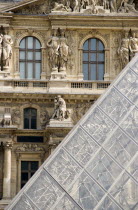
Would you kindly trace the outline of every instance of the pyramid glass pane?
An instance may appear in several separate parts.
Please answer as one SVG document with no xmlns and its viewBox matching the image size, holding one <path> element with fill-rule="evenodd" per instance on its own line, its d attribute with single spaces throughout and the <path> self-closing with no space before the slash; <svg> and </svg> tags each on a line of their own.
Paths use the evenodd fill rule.
<svg viewBox="0 0 138 210">
<path fill-rule="evenodd" d="M 20 210 L 24 209 L 43 210 L 111 210 L 131 210 L 129 209 L 138 210 L 138 54 L 133 59 L 120 74 L 118 77 L 108 89 L 91 108 L 53 153 L 44 163 L 30 180 L 13 200 L 7 208 L 9 210 Z"/>
</svg>

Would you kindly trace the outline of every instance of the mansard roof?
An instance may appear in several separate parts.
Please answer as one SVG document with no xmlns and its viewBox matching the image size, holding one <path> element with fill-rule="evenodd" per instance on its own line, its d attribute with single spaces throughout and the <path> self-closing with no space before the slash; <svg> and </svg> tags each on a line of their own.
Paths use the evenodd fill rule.
<svg viewBox="0 0 138 210">
<path fill-rule="evenodd" d="M 138 207 L 137 198 L 134 193 L 138 191 L 137 168 L 138 170 L 138 53 L 120 74 L 117 79 L 113 82 L 109 88 L 97 101 L 52 154 L 44 163 L 35 174 L 18 194 L 7 208 L 7 210 L 22 210 L 26 209 L 53 210 L 83 210 L 99 210 L 104 209 L 108 210 L 131 209 L 137 209 Z"/>
</svg>

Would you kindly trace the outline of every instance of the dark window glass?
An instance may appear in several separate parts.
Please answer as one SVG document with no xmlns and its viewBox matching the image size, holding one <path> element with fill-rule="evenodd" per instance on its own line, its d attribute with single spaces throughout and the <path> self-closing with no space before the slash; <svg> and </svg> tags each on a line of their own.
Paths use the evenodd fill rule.
<svg viewBox="0 0 138 210">
<path fill-rule="evenodd" d="M 39 165 L 38 161 L 21 161 L 21 188 L 24 186 L 31 177 L 37 170 L 39 166 Z"/>
<path fill-rule="evenodd" d="M 24 129 L 36 129 L 37 127 L 37 110 L 33 108 L 27 108 L 25 109 L 24 110 Z"/>
<path fill-rule="evenodd" d="M 43 142 L 43 136 L 17 136 L 17 142 Z"/>
<path fill-rule="evenodd" d="M 104 78 L 104 71 L 105 55 L 104 46 L 102 42 L 99 39 L 93 38 L 86 40 L 83 47 L 83 70 L 84 80 L 103 80 Z"/>
<path fill-rule="evenodd" d="M 21 79 L 40 79 L 41 71 L 41 45 L 39 41 L 34 37 L 25 37 L 20 43 L 20 75 Z"/>
</svg>

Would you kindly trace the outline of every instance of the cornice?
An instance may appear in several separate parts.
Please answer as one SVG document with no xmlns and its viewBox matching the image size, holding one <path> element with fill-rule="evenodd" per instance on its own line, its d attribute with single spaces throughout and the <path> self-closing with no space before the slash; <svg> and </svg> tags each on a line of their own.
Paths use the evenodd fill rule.
<svg viewBox="0 0 138 210">
<path fill-rule="evenodd" d="M 24 136 L 29 136 L 27 135 L 31 136 L 35 136 L 33 135 L 38 136 L 43 136 L 46 131 L 45 130 L 41 130 L 35 129 L 37 130 L 33 129 L 19 129 L 15 131 L 14 134 L 19 136 L 23 135 Z"/>
</svg>

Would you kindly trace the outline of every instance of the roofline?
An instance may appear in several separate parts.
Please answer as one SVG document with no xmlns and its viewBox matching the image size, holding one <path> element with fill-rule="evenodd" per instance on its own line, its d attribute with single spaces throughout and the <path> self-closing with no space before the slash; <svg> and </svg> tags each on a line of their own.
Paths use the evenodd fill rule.
<svg viewBox="0 0 138 210">
<path fill-rule="evenodd" d="M 24 6 L 31 3 L 39 1 L 40 0 L 24 0 L 21 2 L 14 3 L 14 5 L 12 5 L 2 8 L 1 11 L 4 12 L 10 11 L 17 8 Z"/>
</svg>

